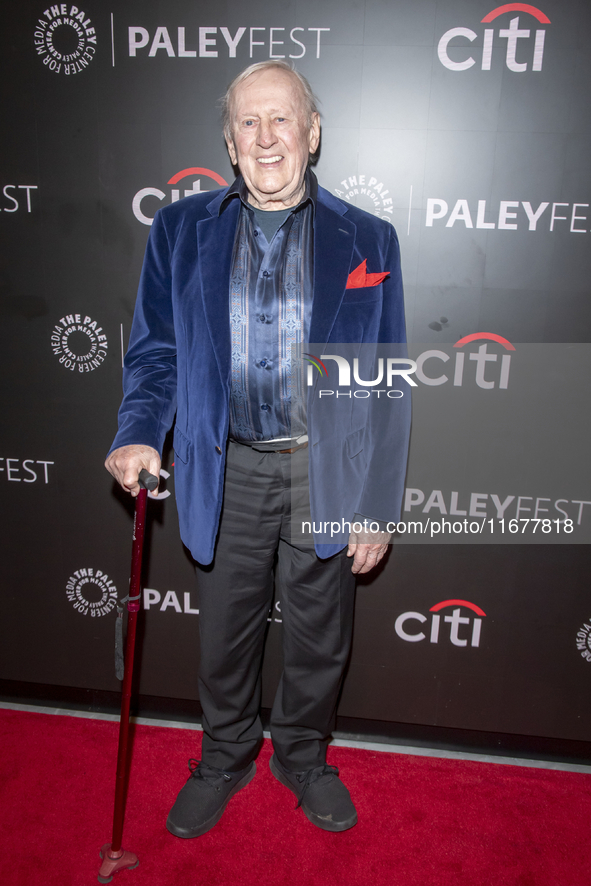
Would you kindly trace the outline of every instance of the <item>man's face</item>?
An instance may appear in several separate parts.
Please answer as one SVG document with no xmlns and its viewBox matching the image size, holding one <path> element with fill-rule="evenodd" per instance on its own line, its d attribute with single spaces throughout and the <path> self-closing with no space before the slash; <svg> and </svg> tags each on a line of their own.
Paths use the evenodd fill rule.
<svg viewBox="0 0 591 886">
<path fill-rule="evenodd" d="M 298 204 L 304 193 L 304 177 L 310 153 L 314 153 L 319 143 L 320 127 L 318 114 L 314 115 L 311 125 L 307 122 L 304 100 L 299 82 L 295 77 L 280 69 L 272 68 L 254 73 L 238 85 L 234 93 L 232 111 L 232 139 L 226 139 L 232 163 L 239 167 L 249 192 L 252 205 L 265 210 L 279 210 Z"/>
</svg>

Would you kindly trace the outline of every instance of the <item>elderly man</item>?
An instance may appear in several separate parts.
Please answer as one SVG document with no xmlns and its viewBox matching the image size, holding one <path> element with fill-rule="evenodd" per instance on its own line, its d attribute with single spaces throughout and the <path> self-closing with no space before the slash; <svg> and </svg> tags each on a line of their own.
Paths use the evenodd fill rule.
<svg viewBox="0 0 591 886">
<path fill-rule="evenodd" d="M 352 633 L 355 574 L 369 571 L 382 559 L 390 537 L 384 532 L 350 538 L 348 543 L 312 545 L 293 531 L 290 499 L 295 484 L 307 510 L 311 491 L 313 520 L 324 490 L 334 495 L 334 466 L 342 455 L 355 469 L 342 485 L 348 521 L 356 514 L 383 520 L 397 519 L 405 467 L 407 428 L 403 427 L 388 461 L 395 468 L 377 476 L 368 429 L 351 427 L 329 450 L 291 415 L 291 345 L 306 342 L 404 342 L 404 324 L 398 246 L 393 227 L 333 197 L 319 186 L 308 165 L 319 146 L 321 122 L 308 81 L 280 60 L 252 65 L 233 81 L 224 100 L 225 136 L 230 157 L 240 173 L 231 188 L 186 198 L 158 211 L 150 233 L 124 373 L 125 396 L 119 415 L 119 430 L 105 466 L 125 489 L 137 496 L 140 469 L 159 475 L 162 442 L 174 419 L 175 485 L 182 537 L 198 562 L 201 653 L 199 688 L 204 730 L 201 762 L 190 761 L 190 775 L 168 817 L 167 828 L 185 839 L 203 834 L 218 822 L 230 798 L 253 778 L 263 733 L 259 713 L 263 645 L 274 580 L 280 592 L 283 623 L 284 668 L 271 714 L 272 774 L 295 794 L 308 819 L 320 828 L 336 832 L 352 827 L 358 818 L 348 790 L 325 760 Z M 367 490 L 379 488 L 389 504 L 375 514 Z"/>
</svg>

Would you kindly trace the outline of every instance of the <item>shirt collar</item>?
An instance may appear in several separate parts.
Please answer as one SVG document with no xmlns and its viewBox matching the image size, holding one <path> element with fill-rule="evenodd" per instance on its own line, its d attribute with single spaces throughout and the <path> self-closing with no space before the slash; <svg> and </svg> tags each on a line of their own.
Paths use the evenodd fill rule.
<svg viewBox="0 0 591 886">
<path fill-rule="evenodd" d="M 239 174 L 227 192 L 220 204 L 218 215 L 220 215 L 227 207 L 232 199 L 236 198 L 241 200 L 244 206 L 251 210 L 253 209 L 252 205 L 248 202 L 248 191 L 242 175 Z M 316 177 L 309 166 L 305 174 L 305 193 L 300 203 L 293 207 L 292 212 L 298 210 L 309 202 L 315 210 L 318 190 L 318 182 Z"/>
</svg>

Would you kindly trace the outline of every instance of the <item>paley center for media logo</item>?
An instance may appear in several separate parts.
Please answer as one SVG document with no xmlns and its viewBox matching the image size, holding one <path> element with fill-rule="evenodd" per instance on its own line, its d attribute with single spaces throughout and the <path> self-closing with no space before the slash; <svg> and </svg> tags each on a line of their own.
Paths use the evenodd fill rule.
<svg viewBox="0 0 591 886">
<path fill-rule="evenodd" d="M 587 623 L 584 623 L 576 634 L 576 647 L 582 658 L 591 663 L 591 624 Z"/>
<path fill-rule="evenodd" d="M 49 6 L 37 21 L 34 36 L 34 45 L 37 53 L 50 71 L 67 75 L 77 74 L 84 70 L 95 57 L 97 41 L 96 31 L 85 11 L 74 5 L 62 3 Z"/>
<path fill-rule="evenodd" d="M 66 588 L 67 599 L 78 613 L 82 615 L 89 615 L 94 618 L 108 615 L 115 607 L 117 603 L 117 588 L 108 575 L 101 570 L 89 567 L 76 570 L 67 581 Z"/>
<path fill-rule="evenodd" d="M 469 601 L 458 599 L 447 599 L 432 606 L 429 610 L 431 614 L 430 623 L 427 615 L 417 611 L 408 611 L 400 614 L 395 621 L 395 632 L 402 641 L 414 643 L 424 641 L 428 637 L 431 644 L 445 643 L 449 642 L 456 647 L 480 647 L 483 619 L 487 615 L 479 606 Z M 442 624 L 442 610 L 452 609 L 451 614 L 444 614 Z M 462 610 L 469 610 L 470 614 L 462 615 Z"/>
<path fill-rule="evenodd" d="M 106 335 L 98 323 L 89 316 L 83 316 L 79 314 L 64 315 L 54 327 L 51 336 L 51 344 L 53 352 L 58 358 L 61 365 L 68 370 L 83 373 L 95 370 L 103 363 L 107 355 L 108 343 Z"/>
<path fill-rule="evenodd" d="M 390 190 L 377 177 L 364 174 L 358 174 L 343 179 L 340 183 L 343 189 L 335 188 L 334 192 L 336 196 L 372 213 L 383 220 L 392 223 L 393 199 L 390 195 Z"/>
<path fill-rule="evenodd" d="M 174 175 L 166 182 L 170 186 L 178 185 L 183 180 L 188 178 L 192 181 L 184 181 L 184 187 L 171 187 L 168 193 L 159 188 L 147 187 L 140 189 L 134 196 L 132 202 L 132 211 L 137 220 L 145 225 L 151 225 L 153 221 L 153 216 L 146 213 L 158 209 L 158 204 L 146 198 L 155 198 L 162 203 L 168 196 L 170 204 L 179 200 L 183 197 L 203 193 L 228 184 L 223 177 L 211 169 L 200 167 L 187 167 Z M 215 183 L 213 187 L 210 186 L 211 182 Z M 202 182 L 208 186 L 203 187 Z"/>
<path fill-rule="evenodd" d="M 508 3 L 492 10 L 481 20 L 481 24 L 490 24 L 499 18 L 514 12 L 525 14 L 528 18 L 527 25 L 533 20 L 534 27 L 520 27 L 520 15 L 510 18 L 509 27 L 485 28 L 479 33 L 468 27 L 454 27 L 445 32 L 439 40 L 437 50 L 440 63 L 449 70 L 456 72 L 463 72 L 478 64 L 481 70 L 490 71 L 493 66 L 493 50 L 496 37 L 505 42 L 505 66 L 514 73 L 524 73 L 529 70 L 536 72 L 542 71 L 545 45 L 546 29 L 540 28 L 538 24 L 550 24 L 550 20 L 546 14 L 533 5 L 521 3 Z M 458 55 L 465 55 L 458 49 L 465 45 L 465 39 L 472 43 L 480 37 L 482 41 L 482 51 L 471 50 L 466 57 L 459 59 Z M 449 46 L 456 38 L 460 38 L 459 42 Z M 454 59 L 449 55 L 451 49 Z"/>
<path fill-rule="evenodd" d="M 428 386 L 438 386 L 450 383 L 455 387 L 462 387 L 468 379 L 484 390 L 507 389 L 509 385 L 512 352 L 516 351 L 514 345 L 505 338 L 495 333 L 477 332 L 463 337 L 454 344 L 455 358 L 448 371 L 437 370 L 452 359 L 449 354 L 440 349 L 426 349 L 414 359 L 406 357 L 377 357 L 372 378 L 361 378 L 360 359 L 356 356 L 352 361 L 338 353 L 316 355 L 307 351 L 302 355 L 307 365 L 307 387 L 315 386 L 318 377 L 323 382 L 330 377 L 327 361 L 334 361 L 338 370 L 338 388 L 318 388 L 318 399 L 347 397 L 345 398 L 368 399 L 374 394 L 379 399 L 383 393 L 387 399 L 400 399 L 408 388 L 393 388 L 394 383 L 403 382 L 410 387 L 417 387 L 419 383 Z M 508 352 L 499 354 L 488 352 L 488 342 L 494 342 Z M 466 352 L 463 347 L 481 341 L 476 350 Z M 470 374 L 467 367 L 474 362 L 474 370 Z M 351 377 L 358 388 L 352 387 Z M 315 378 L 314 369 L 319 373 Z"/>
</svg>

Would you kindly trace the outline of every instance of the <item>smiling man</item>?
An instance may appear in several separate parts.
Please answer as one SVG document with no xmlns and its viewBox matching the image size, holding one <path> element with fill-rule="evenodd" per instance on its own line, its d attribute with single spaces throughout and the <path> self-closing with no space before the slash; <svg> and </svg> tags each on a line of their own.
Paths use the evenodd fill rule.
<svg viewBox="0 0 591 886">
<path fill-rule="evenodd" d="M 348 521 L 356 514 L 373 517 L 368 490 L 379 488 L 389 519 L 398 520 L 405 468 L 408 427 L 405 419 L 396 439 L 380 441 L 388 449 L 387 470 L 372 455 L 376 446 L 369 428 L 351 428 L 339 443 L 340 452 L 314 441 L 309 451 L 305 416 L 291 414 L 291 347 L 306 342 L 404 342 L 404 319 L 398 243 L 393 227 L 337 199 L 320 187 L 309 165 L 320 141 L 320 118 L 308 81 L 281 60 L 252 65 L 232 82 L 224 99 L 224 132 L 230 158 L 240 173 L 230 188 L 181 200 L 158 211 L 149 238 L 124 373 L 125 396 L 119 414 L 119 430 L 105 466 L 125 489 L 137 496 L 139 471 L 143 468 L 158 476 L 163 440 L 174 419 L 175 485 L 182 539 L 198 562 L 201 657 L 199 688 L 204 730 L 201 761 L 190 761 L 190 775 L 168 816 L 167 828 L 178 837 L 198 837 L 216 824 L 232 796 L 254 778 L 263 733 L 260 719 L 261 665 L 268 614 L 276 585 L 282 609 L 284 666 L 271 715 L 272 774 L 295 795 L 308 819 L 323 830 L 341 831 L 354 826 L 358 818 L 348 790 L 325 759 L 352 634 L 355 574 L 369 572 L 384 555 L 390 537 L 384 532 L 349 538 L 349 544 L 327 545 L 292 533 L 291 497 L 295 486 L 313 520 L 316 502 L 342 483 Z M 366 287 L 351 283 L 350 274 L 364 262 L 379 282 Z M 318 479 L 310 491 L 308 454 L 311 473 Z"/>
<path fill-rule="evenodd" d="M 310 155 L 315 154 L 320 140 L 320 120 L 314 104 L 306 102 L 302 82 L 290 71 L 267 66 L 241 78 L 227 98 L 227 117 L 225 127 L 225 138 L 232 163 L 239 168 L 248 192 L 248 203 L 260 210 L 290 210 L 300 202 L 305 192 L 305 176 Z"/>
</svg>

